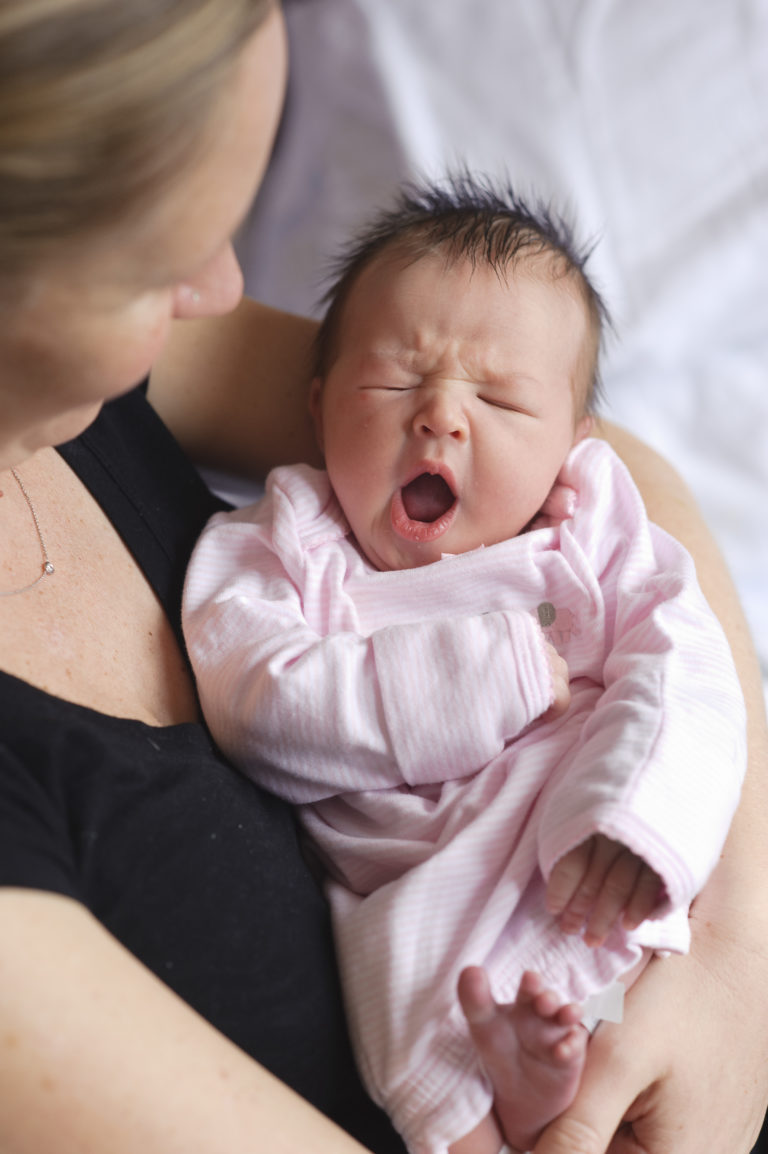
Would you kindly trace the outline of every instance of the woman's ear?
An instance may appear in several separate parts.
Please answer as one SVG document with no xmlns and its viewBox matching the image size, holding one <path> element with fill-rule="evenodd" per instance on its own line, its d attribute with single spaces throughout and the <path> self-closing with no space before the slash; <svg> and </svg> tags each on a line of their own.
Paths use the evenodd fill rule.
<svg viewBox="0 0 768 1154">
<path fill-rule="evenodd" d="M 576 425 L 572 444 L 572 448 L 581 441 L 592 434 L 595 426 L 595 417 L 590 414 L 586 414 L 579 419 Z"/>
<path fill-rule="evenodd" d="M 322 401 L 323 379 L 317 376 L 312 379 L 310 386 L 309 401 L 309 411 L 314 424 L 316 439 L 322 452 L 324 448 L 322 412 Z"/>
</svg>

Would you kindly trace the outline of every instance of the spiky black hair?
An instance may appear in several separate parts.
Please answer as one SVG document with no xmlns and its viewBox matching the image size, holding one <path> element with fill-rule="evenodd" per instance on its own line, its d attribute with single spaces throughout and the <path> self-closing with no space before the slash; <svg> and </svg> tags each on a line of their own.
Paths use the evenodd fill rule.
<svg viewBox="0 0 768 1154">
<path fill-rule="evenodd" d="M 321 300 L 326 310 L 316 340 L 316 372 L 323 377 L 331 365 L 340 317 L 347 298 L 361 272 L 385 251 L 397 250 L 412 261 L 439 249 L 451 262 L 466 259 L 474 266 L 481 264 L 494 269 L 501 277 L 519 261 L 548 257 L 552 276 L 571 278 L 578 287 L 587 310 L 594 339 L 594 348 L 586 399 L 586 409 L 594 409 L 600 392 L 599 349 L 611 324 L 606 304 L 584 269 L 594 246 L 580 247 L 567 220 L 546 204 L 526 202 L 510 185 L 462 171 L 439 182 L 412 183 L 403 186 L 392 205 L 377 213 L 330 266 L 330 284 Z"/>
</svg>

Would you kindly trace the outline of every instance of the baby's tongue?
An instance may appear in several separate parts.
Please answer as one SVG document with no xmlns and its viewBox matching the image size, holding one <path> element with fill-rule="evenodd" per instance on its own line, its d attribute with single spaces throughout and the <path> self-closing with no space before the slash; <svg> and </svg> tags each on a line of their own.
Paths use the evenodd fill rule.
<svg viewBox="0 0 768 1154">
<path fill-rule="evenodd" d="M 406 513 L 411 520 L 425 522 L 433 522 L 443 515 L 454 504 L 454 497 L 447 483 L 441 476 L 423 473 L 403 488 L 402 497 Z"/>
</svg>

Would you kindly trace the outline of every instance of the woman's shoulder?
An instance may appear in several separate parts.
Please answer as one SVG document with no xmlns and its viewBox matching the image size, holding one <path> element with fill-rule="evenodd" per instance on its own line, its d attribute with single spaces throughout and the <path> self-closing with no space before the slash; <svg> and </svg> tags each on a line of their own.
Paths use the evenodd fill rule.
<svg viewBox="0 0 768 1154">
<path fill-rule="evenodd" d="M 79 437 L 59 447 L 60 454 L 90 492 L 126 544 L 163 605 L 173 626 L 180 622 L 181 593 L 186 565 L 192 549 L 208 519 L 225 505 L 210 489 L 146 398 L 146 385 L 141 385 L 103 406 L 95 422 Z"/>
</svg>

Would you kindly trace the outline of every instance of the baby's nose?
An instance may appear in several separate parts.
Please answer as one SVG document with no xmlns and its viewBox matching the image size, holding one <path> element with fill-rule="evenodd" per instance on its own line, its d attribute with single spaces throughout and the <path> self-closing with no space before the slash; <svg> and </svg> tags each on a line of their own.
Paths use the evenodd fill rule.
<svg viewBox="0 0 768 1154">
<path fill-rule="evenodd" d="M 422 395 L 414 417 L 413 427 L 416 433 L 425 437 L 451 437 L 461 440 L 467 438 L 468 426 L 465 410 L 460 398 L 451 388 L 432 387 Z"/>
</svg>

